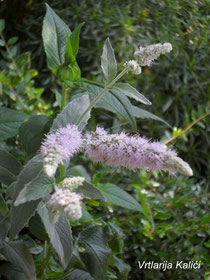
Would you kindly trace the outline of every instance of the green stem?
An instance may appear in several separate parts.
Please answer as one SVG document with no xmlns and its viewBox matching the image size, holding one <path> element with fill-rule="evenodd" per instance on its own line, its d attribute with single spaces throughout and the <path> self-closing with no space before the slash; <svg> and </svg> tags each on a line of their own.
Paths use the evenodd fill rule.
<svg viewBox="0 0 210 280">
<path fill-rule="evenodd" d="M 61 164 L 59 167 L 60 175 L 61 178 L 64 177 L 65 170 L 64 169 L 64 165 Z"/>
<path fill-rule="evenodd" d="M 44 277 L 45 273 L 45 270 L 48 264 L 50 259 L 53 254 L 52 246 L 50 245 L 48 250 L 48 254 L 47 255 L 43 261 L 42 264 L 37 273 L 38 277 L 42 277 L 40 276 Z"/>
<path fill-rule="evenodd" d="M 171 142 L 175 139 L 181 136 L 189 131 L 193 126 L 206 117 L 210 114 L 210 112 L 209 112 L 205 113 L 205 114 L 201 116 L 197 119 L 194 121 L 189 125 L 179 134 L 172 137 L 163 143 L 165 144 L 165 145 Z"/>
<path fill-rule="evenodd" d="M 76 125 L 79 126 L 88 112 L 91 111 L 91 110 L 103 96 L 106 92 L 110 90 L 110 89 L 124 74 L 128 72 L 128 68 L 126 66 L 123 71 L 119 73 L 117 77 L 106 86 L 100 93 L 92 102 L 89 106 L 81 116 L 77 122 Z"/>
<path fill-rule="evenodd" d="M 69 88 L 65 87 L 64 88 L 62 93 L 61 106 L 61 111 L 66 105 L 66 99 L 67 93 L 69 90 Z"/>
</svg>

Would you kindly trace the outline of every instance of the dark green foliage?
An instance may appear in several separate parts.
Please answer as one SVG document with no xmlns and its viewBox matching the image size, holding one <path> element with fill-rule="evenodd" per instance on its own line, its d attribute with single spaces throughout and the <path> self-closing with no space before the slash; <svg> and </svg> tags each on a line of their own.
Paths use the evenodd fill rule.
<svg viewBox="0 0 210 280">
<path fill-rule="evenodd" d="M 0 139 L 0 180 L 1 184 L 0 203 L 0 278 L 8 280 L 20 280 L 35 279 L 35 266 L 38 280 L 49 279 L 78 280 L 175 279 L 208 279 L 209 249 L 209 158 L 209 101 L 209 45 L 210 37 L 208 20 L 209 0 L 199 1 L 153 1 L 110 1 L 85 1 L 50 0 L 44 20 L 45 8 L 43 1 L 6 1 L 0 2 L 0 17 L 7 21 L 0 20 L 0 32 L 5 36 L 0 38 Z M 129 132 L 137 131 L 141 134 L 164 141 L 174 136 L 173 144 L 181 156 L 192 166 L 195 175 L 193 179 L 187 179 L 182 176 L 170 177 L 165 174 L 159 175 L 155 173 L 120 171 L 91 163 L 83 154 L 70 162 L 69 168 L 60 169 L 55 180 L 43 175 L 42 157 L 38 153 L 45 134 L 70 123 L 78 124 L 82 131 L 88 123 L 88 129 L 94 130 L 97 125 L 107 127 L 113 132 L 120 132 L 124 128 Z M 51 223 L 47 201 L 54 185 L 69 175 L 85 177 L 86 181 L 77 190 L 83 197 L 83 215 L 80 220 L 71 224 L 62 216 L 55 224 Z M 121 71 L 125 61 L 133 58 L 133 52 L 138 46 L 167 41 L 172 43 L 173 49 L 170 55 L 163 57 L 150 68 L 145 68 L 140 76 L 135 77 L 129 73 L 117 84 L 109 89 L 96 105 L 94 110 L 83 118 L 84 113 L 94 99 L 117 75 L 117 68 Z M 201 262 L 201 270 L 139 270 L 138 261 L 173 262 L 178 260 Z M 60 93 L 65 91 L 73 99 L 66 105 Z M 53 107 L 61 108 L 61 113 L 53 116 Z M 41 40 L 43 18 L 44 22 L 43 33 L 44 45 Z M 137 104 L 137 100 L 146 105 L 154 104 L 150 107 Z M 98 63 L 102 53 L 102 64 Z M 201 121 L 195 121 L 202 116 Z M 191 128 L 194 121 L 196 125 Z"/>
</svg>

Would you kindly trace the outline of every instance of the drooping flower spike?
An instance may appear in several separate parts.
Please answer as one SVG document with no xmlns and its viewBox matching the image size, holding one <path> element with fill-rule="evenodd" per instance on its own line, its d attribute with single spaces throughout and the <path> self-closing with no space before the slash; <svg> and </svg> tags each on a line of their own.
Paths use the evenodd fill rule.
<svg viewBox="0 0 210 280">
<path fill-rule="evenodd" d="M 78 129 L 78 127 L 74 125 L 68 124 L 67 126 L 57 130 L 54 132 L 47 135 L 45 140 L 44 141 L 41 146 L 41 153 L 43 157 L 44 164 L 44 168 L 45 172 L 49 177 L 53 177 L 55 175 L 58 165 L 63 163 L 74 155 L 80 150 L 82 143 L 82 137 L 81 133 Z"/>
<path fill-rule="evenodd" d="M 133 136 L 129 136 L 123 132 L 119 134 L 109 134 L 102 128 L 98 127 L 95 132 L 88 134 L 86 138 L 85 151 L 88 156 L 96 163 L 100 162 L 105 164 L 109 166 L 126 168 L 131 170 L 144 169 L 148 171 L 160 171 L 162 170 L 169 171 L 170 174 L 174 174 L 178 172 L 183 174 L 187 176 L 192 176 L 193 172 L 189 165 L 180 158 L 179 158 L 174 150 L 168 148 L 164 145 L 159 142 L 151 142 L 147 139 L 137 135 Z"/>
</svg>

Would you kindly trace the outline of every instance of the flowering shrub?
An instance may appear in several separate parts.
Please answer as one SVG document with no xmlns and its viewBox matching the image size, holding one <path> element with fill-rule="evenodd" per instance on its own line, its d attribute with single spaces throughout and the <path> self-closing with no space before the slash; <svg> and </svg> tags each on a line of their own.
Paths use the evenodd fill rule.
<svg viewBox="0 0 210 280">
<path fill-rule="evenodd" d="M 1 106 L 0 114 L 14 115 L 20 117 L 10 122 L 5 122 L 0 127 L 2 133 L 1 140 L 6 140 L 18 134 L 16 144 L 21 142 L 30 158 L 24 166 L 11 154 L 5 150 L 0 150 L 0 160 L 1 168 L 6 173 L 0 172 L 0 177 L 3 187 L 8 186 L 5 197 L 1 196 L 1 224 L 4 228 L 1 233 L 1 253 L 6 264 L 2 269 L 2 274 L 11 280 L 13 276 L 23 279 L 94 279 L 98 280 L 115 279 L 127 279 L 130 268 L 115 254 L 111 244 L 116 235 L 120 236 L 120 230 L 114 225 L 107 227 L 106 220 L 102 217 L 92 222 L 91 215 L 88 211 L 89 205 L 104 206 L 110 211 L 109 203 L 144 214 L 149 219 L 151 231 L 146 234 L 151 234 L 153 224 L 147 204 L 142 195 L 140 198 L 141 206 L 135 198 L 125 191 L 111 184 L 99 186 L 95 177 L 92 182 L 84 170 L 80 168 L 80 176 L 75 176 L 72 171 L 72 161 L 77 153 L 82 154 L 83 159 L 88 158 L 97 163 L 101 163 L 121 170 L 128 169 L 135 171 L 139 169 L 154 172 L 166 171 L 173 175 L 179 173 L 188 176 L 192 176 L 193 172 L 189 165 L 181 159 L 173 149 L 163 143 L 149 140 L 136 134 L 131 136 L 124 132 L 111 134 L 99 126 L 95 131 L 85 132 L 93 108 L 99 107 L 120 115 L 136 130 L 136 111 L 146 114 L 147 112 L 132 104 L 129 97 L 148 106 L 152 103 L 128 83 L 117 82 L 129 71 L 136 75 L 141 75 L 141 67 L 152 65 L 153 61 L 161 55 L 171 51 L 172 47 L 170 43 L 159 44 L 142 47 L 134 53 L 135 60 L 130 60 L 124 63 L 124 69 L 117 75 L 117 65 L 114 52 L 109 39 L 105 41 L 101 61 L 101 66 L 104 77 L 103 83 L 88 80 L 81 77 L 81 71 L 76 61 L 79 45 L 79 34 L 83 24 L 78 25 L 72 33 L 69 28 L 55 13 L 47 4 L 47 11 L 44 20 L 42 33 L 48 66 L 56 76 L 62 87 L 62 95 L 57 94 L 57 98 L 61 111 L 52 122 L 46 116 L 40 115 L 31 118 L 27 115 L 20 115 L 12 110 Z M 21 234 L 28 230 L 36 237 L 38 248 L 36 252 L 30 249 L 31 238 L 20 238 Z M 67 98 L 71 91 L 76 89 L 74 97 L 67 104 Z M 40 137 L 47 123 L 50 128 L 44 137 Z M 28 152 L 35 141 L 37 149 Z M 32 254 L 37 255 L 34 262 Z M 76 225 L 82 226 L 75 230 Z"/>
</svg>

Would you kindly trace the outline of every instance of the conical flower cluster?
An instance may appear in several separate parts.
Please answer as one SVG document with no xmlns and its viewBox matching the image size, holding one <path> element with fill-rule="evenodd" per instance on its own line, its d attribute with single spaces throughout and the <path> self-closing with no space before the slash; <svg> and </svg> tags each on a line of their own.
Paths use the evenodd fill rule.
<svg viewBox="0 0 210 280">
<path fill-rule="evenodd" d="M 48 134 L 45 140 L 42 144 L 41 149 L 41 153 L 43 157 L 44 164 L 44 168 L 45 172 L 49 177 L 53 177 L 55 175 L 58 165 L 63 163 L 70 158 L 79 151 L 80 148 L 82 144 L 82 137 L 81 133 L 75 125 L 68 124 L 67 126 L 60 129 L 50 134 Z"/>
<path fill-rule="evenodd" d="M 109 166 L 118 167 L 123 167 L 128 169 L 135 170 L 140 168 L 149 171 L 157 171 L 166 170 L 173 174 L 178 172 L 183 174 L 187 176 L 192 176 L 192 171 L 189 165 L 177 156 L 176 152 L 168 148 L 164 145 L 159 142 L 151 142 L 147 139 L 139 136 L 138 135 L 130 136 L 127 135 L 123 132 L 119 134 L 109 134 L 102 128 L 98 127 L 95 132 L 93 132 L 87 135 L 85 149 L 87 155 L 95 162 L 99 162 L 104 163 Z"/>
</svg>

